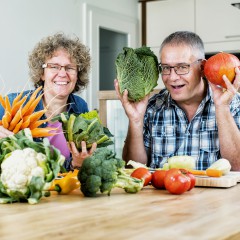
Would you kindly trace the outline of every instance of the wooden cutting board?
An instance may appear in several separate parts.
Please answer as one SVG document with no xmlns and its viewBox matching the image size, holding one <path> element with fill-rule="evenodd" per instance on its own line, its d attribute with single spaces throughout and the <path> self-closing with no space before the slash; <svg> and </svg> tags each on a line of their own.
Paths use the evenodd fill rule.
<svg viewBox="0 0 240 240">
<path fill-rule="evenodd" d="M 216 177 L 200 176 L 196 176 L 196 185 L 194 186 L 211 187 L 217 187 L 228 188 L 234 186 L 239 182 L 240 182 L 240 172 L 230 172 L 230 173 L 221 177 Z"/>
</svg>

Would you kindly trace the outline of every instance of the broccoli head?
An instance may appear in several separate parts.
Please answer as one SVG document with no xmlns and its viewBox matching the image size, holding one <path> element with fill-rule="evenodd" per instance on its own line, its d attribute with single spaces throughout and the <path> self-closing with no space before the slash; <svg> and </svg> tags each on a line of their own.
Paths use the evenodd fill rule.
<svg viewBox="0 0 240 240">
<path fill-rule="evenodd" d="M 99 148 L 89 157 L 85 159 L 83 163 L 81 168 L 78 173 L 78 179 L 81 184 L 81 190 L 85 197 L 95 197 L 99 191 L 102 193 L 106 193 L 110 195 L 112 189 L 116 187 L 122 188 L 128 193 L 136 193 L 142 189 L 144 181 L 131 177 L 124 172 L 125 163 L 122 159 L 116 158 L 114 153 L 110 149 L 103 147 L 104 148 Z"/>
</svg>

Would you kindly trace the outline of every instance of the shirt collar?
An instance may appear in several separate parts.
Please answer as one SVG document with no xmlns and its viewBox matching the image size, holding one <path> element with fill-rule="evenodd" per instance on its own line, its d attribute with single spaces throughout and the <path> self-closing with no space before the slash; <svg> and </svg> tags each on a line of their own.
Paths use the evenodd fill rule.
<svg viewBox="0 0 240 240">
<path fill-rule="evenodd" d="M 73 94 L 71 93 L 69 96 L 68 101 L 68 105 L 67 109 L 68 113 L 77 112 L 78 112 L 78 108 L 77 106 L 79 105 L 77 105 Z"/>
</svg>

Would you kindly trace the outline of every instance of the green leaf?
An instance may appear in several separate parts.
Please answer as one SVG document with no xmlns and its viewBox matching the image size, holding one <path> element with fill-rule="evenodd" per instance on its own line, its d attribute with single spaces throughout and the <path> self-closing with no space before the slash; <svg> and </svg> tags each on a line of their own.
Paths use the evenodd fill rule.
<svg viewBox="0 0 240 240">
<path fill-rule="evenodd" d="M 73 128 L 76 117 L 74 114 L 71 114 L 68 121 L 67 128 L 68 137 L 68 141 L 71 142 L 73 141 Z"/>
<path fill-rule="evenodd" d="M 32 178 L 28 187 L 29 187 L 30 193 L 30 195 L 28 199 L 27 199 L 29 203 L 30 204 L 34 204 L 38 203 L 41 197 L 42 197 L 42 193 L 43 187 L 45 183 L 42 179 L 41 177 L 32 177 Z"/>
<path fill-rule="evenodd" d="M 109 141 L 110 137 L 114 137 L 113 136 L 109 130 L 109 129 L 103 126 L 100 121 L 96 110 L 94 110 L 89 112 L 76 116 L 76 114 L 69 114 L 71 115 L 67 118 L 63 118 L 68 120 L 66 124 L 66 121 L 64 126 L 63 124 L 63 131 L 66 132 L 67 130 L 67 136 L 66 138 L 68 142 L 73 141 L 78 149 L 79 150 L 81 150 L 81 141 L 85 141 L 87 145 L 87 148 L 91 148 L 92 144 L 96 142 L 100 144 L 100 146 L 96 146 L 101 148 L 101 144 L 105 141 L 106 142 L 105 146 L 113 144 L 113 141 Z M 63 121 L 63 119 L 61 118 L 57 118 L 61 121 Z"/>
</svg>

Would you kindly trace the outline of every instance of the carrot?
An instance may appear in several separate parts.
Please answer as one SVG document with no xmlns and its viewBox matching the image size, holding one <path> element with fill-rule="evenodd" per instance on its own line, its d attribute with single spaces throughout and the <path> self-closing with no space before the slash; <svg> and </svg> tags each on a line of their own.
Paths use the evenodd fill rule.
<svg viewBox="0 0 240 240">
<path fill-rule="evenodd" d="M 23 122 L 23 118 L 21 121 L 20 120 L 18 124 L 17 124 L 13 130 L 13 133 L 17 134 L 15 133 L 19 132 L 20 129 Z"/>
<path fill-rule="evenodd" d="M 20 120 L 21 122 L 22 116 L 20 109 L 18 112 L 17 110 L 17 112 L 11 121 L 9 127 L 8 128 L 11 132 L 19 122 Z"/>
<path fill-rule="evenodd" d="M 37 95 L 42 88 L 42 86 L 41 86 L 37 88 L 32 94 L 30 98 L 30 101 L 34 101 L 35 100 Z"/>
<path fill-rule="evenodd" d="M 7 95 L 5 98 L 5 110 L 7 113 L 8 111 L 11 117 L 12 112 L 12 108 L 10 103 L 9 98 Z"/>
<path fill-rule="evenodd" d="M 22 107 L 17 111 L 12 120 L 9 127 L 9 129 L 11 132 L 23 117 L 28 110 L 31 105 L 36 97 L 37 93 L 41 90 L 42 86 L 41 86 L 35 90 L 31 96 L 28 102 Z M 30 120 L 31 122 L 31 119 Z"/>
<path fill-rule="evenodd" d="M 22 120 L 23 118 L 23 122 L 29 121 L 27 120 L 30 119 L 31 116 L 27 115 L 25 116 L 23 116 Z"/>
<path fill-rule="evenodd" d="M 12 106 L 16 104 L 18 102 L 19 102 L 23 94 L 23 91 L 17 95 L 13 101 Z"/>
<path fill-rule="evenodd" d="M 0 120 L 0 125 L 2 125 L 2 120 Z"/>
<path fill-rule="evenodd" d="M 21 128 L 21 130 L 29 127 L 30 123 L 30 118 L 28 115 L 27 118 L 25 117 L 21 120 L 23 120 L 20 130 Z"/>
<path fill-rule="evenodd" d="M 57 134 L 56 131 L 59 128 L 44 127 L 46 128 L 37 128 L 31 129 L 32 136 L 35 138 L 45 137 L 49 136 L 53 136 L 53 135 Z"/>
<path fill-rule="evenodd" d="M 191 169 L 187 169 L 188 171 L 195 175 L 206 175 L 206 171 L 200 170 Z"/>
<path fill-rule="evenodd" d="M 33 129 L 38 127 L 43 124 L 43 123 L 48 122 L 52 119 L 50 118 L 45 118 L 47 119 L 38 120 L 34 122 L 32 122 L 29 126 L 30 129 Z"/>
<path fill-rule="evenodd" d="M 31 99 L 33 99 L 31 100 L 35 99 L 38 93 L 42 88 L 42 86 L 39 86 L 38 88 L 33 91 L 35 92 L 33 92 L 31 97 L 29 98 Z"/>
<path fill-rule="evenodd" d="M 18 101 L 14 103 L 13 102 L 12 109 L 12 115 L 15 116 L 18 110 L 21 108 L 27 97 L 27 96 L 26 94 L 23 98 Z"/>
<path fill-rule="evenodd" d="M 6 107 L 4 97 L 3 99 L 2 95 L 0 95 L 0 102 L 3 108 L 5 109 Z"/>
<path fill-rule="evenodd" d="M 2 119 L 2 124 L 4 128 L 8 129 L 9 127 L 8 114 L 7 112 L 6 115 L 5 113 Z"/>
<path fill-rule="evenodd" d="M 206 172 L 207 176 L 214 177 L 221 177 L 222 175 L 222 171 L 216 169 L 212 169 L 208 168 L 207 170 L 206 168 Z"/>
<path fill-rule="evenodd" d="M 30 122 L 32 123 L 40 119 L 44 114 L 45 113 L 47 112 L 47 109 L 43 109 L 43 110 L 38 111 L 32 114 L 31 114 L 30 118 Z"/>
<path fill-rule="evenodd" d="M 195 175 L 206 175 L 210 177 L 220 177 L 222 176 L 222 172 L 220 170 L 212 169 L 208 169 L 210 168 L 206 169 L 206 171 L 202 170 L 196 170 L 188 169 L 188 171 Z"/>
<path fill-rule="evenodd" d="M 38 96 L 32 103 L 29 108 L 26 112 L 25 115 L 29 115 L 32 114 L 35 109 L 37 105 L 40 101 L 42 98 L 43 94 L 42 94 Z"/>
<path fill-rule="evenodd" d="M 24 116 L 26 112 L 27 112 L 31 105 L 34 101 L 36 98 L 37 93 L 41 90 L 42 86 L 41 86 L 37 88 L 32 94 L 30 98 L 26 104 L 22 107 L 21 111 L 21 115 Z"/>
</svg>

